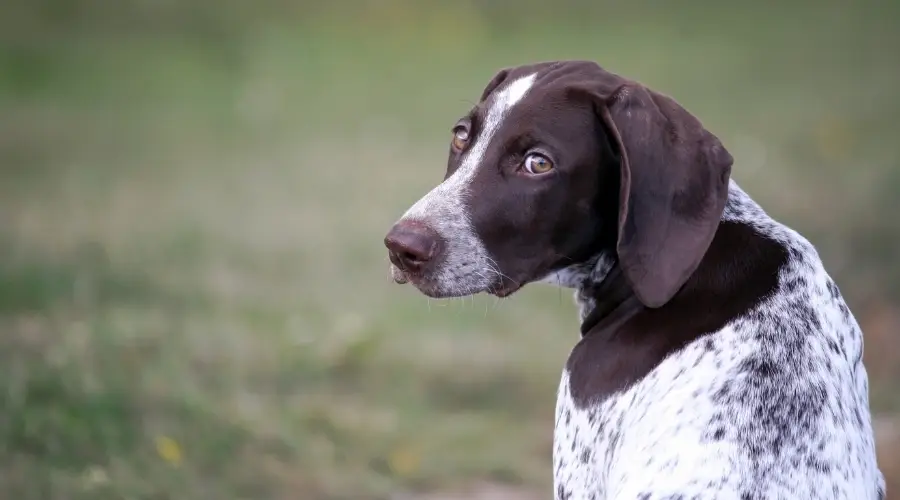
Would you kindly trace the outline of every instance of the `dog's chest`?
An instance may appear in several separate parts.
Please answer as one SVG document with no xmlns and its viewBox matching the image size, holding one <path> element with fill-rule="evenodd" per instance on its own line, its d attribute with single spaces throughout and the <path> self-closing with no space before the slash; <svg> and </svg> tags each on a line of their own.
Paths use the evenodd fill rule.
<svg viewBox="0 0 900 500">
<path fill-rule="evenodd" d="M 679 468 L 691 469 L 696 484 L 718 481 L 725 475 L 720 460 L 730 453 L 733 444 L 723 439 L 710 446 L 698 447 L 692 444 L 703 442 L 711 431 L 705 423 L 712 420 L 717 406 L 704 396 L 726 381 L 720 367 L 730 364 L 727 356 L 715 355 L 695 344 L 671 357 L 636 384 L 597 403 L 585 405 L 572 395 L 568 370 L 563 372 L 557 394 L 553 457 L 555 499 L 560 500 L 602 500 L 613 494 L 633 494 L 640 498 L 646 477 L 653 477 L 656 491 L 689 491 L 692 487 L 683 483 Z M 689 374 L 684 366 L 692 367 Z"/>
<path fill-rule="evenodd" d="M 600 494 L 606 490 L 605 474 L 598 470 L 611 459 L 610 455 L 616 444 L 618 437 L 617 430 L 609 423 L 612 412 L 601 413 L 599 409 L 581 409 L 575 403 L 569 389 L 569 373 L 564 370 L 558 390 L 555 419 L 553 456 L 555 500 L 569 500 L 582 497 L 589 498 L 591 493 Z"/>
<path fill-rule="evenodd" d="M 562 374 L 557 398 L 553 456 L 555 500 L 603 499 L 610 489 L 612 466 L 619 458 L 622 441 L 626 439 L 630 411 L 634 411 L 641 403 L 635 400 L 635 394 L 632 390 L 612 397 L 602 403 L 583 408 L 574 399 L 569 386 L 569 374 L 567 370 Z"/>
</svg>

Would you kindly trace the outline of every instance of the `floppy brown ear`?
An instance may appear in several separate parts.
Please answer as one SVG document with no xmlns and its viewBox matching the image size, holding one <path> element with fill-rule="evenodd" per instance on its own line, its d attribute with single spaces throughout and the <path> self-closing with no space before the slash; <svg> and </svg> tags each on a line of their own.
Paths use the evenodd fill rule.
<svg viewBox="0 0 900 500">
<path fill-rule="evenodd" d="M 699 265 L 715 234 L 726 202 L 733 159 L 718 139 L 695 118 L 672 99 L 654 92 L 636 83 L 620 80 L 621 84 L 606 88 L 612 92 L 601 96 L 600 114 L 618 147 L 621 157 L 621 174 L 617 250 L 620 266 L 639 300 L 648 307 L 661 307 L 676 294 Z"/>
</svg>

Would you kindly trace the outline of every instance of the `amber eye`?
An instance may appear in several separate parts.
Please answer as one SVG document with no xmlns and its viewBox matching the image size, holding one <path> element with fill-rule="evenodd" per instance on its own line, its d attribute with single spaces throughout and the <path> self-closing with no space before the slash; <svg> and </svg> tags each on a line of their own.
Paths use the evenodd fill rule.
<svg viewBox="0 0 900 500">
<path fill-rule="evenodd" d="M 543 174 L 552 170 L 554 166 L 552 162 L 546 157 L 540 154 L 532 153 L 525 158 L 524 165 L 524 169 L 531 174 Z"/>
<path fill-rule="evenodd" d="M 455 129 L 452 141 L 453 147 L 457 150 L 461 150 L 465 148 L 469 140 L 469 131 L 462 127 Z"/>
</svg>

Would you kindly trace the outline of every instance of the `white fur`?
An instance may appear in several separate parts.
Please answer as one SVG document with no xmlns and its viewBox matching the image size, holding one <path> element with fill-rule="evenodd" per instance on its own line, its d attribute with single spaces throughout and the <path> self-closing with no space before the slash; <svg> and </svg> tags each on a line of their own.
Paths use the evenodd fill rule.
<svg viewBox="0 0 900 500">
<path fill-rule="evenodd" d="M 753 315 L 744 316 L 674 352 L 638 382 L 604 400 L 580 409 L 570 393 L 569 373 L 564 370 L 558 390 L 553 456 L 555 500 L 765 499 L 828 499 L 881 500 L 885 481 L 876 463 L 868 396 L 868 379 L 862 360 L 862 332 L 821 263 L 815 248 L 797 232 L 773 220 L 732 181 L 729 199 L 723 218 L 748 224 L 790 250 L 790 259 L 778 277 L 783 288 L 756 307 Z M 792 408 L 807 395 L 823 398 L 816 413 Z M 583 268 L 573 268 L 562 273 L 570 283 L 592 281 Z M 761 377 L 746 369 L 747 363 L 769 363 L 773 374 Z M 588 310 L 594 305 L 582 303 L 583 296 L 576 292 L 580 307 Z M 605 274 L 606 263 L 601 260 L 597 267 Z M 749 453 L 748 446 L 759 447 L 756 455 Z"/>
<path fill-rule="evenodd" d="M 459 168 L 449 177 L 424 196 L 407 211 L 400 220 L 413 219 L 428 225 L 440 235 L 446 243 L 445 258 L 440 268 L 434 270 L 428 280 L 440 295 L 467 295 L 484 291 L 497 282 L 499 271 L 474 229 L 466 209 L 466 197 L 475 174 L 482 166 L 485 153 L 510 111 L 526 94 L 535 82 L 536 73 L 517 79 L 494 93 L 488 102 L 489 108 L 479 133 L 471 138 L 472 142 L 464 153 Z M 398 273 L 397 268 L 391 268 L 394 275 Z"/>
</svg>

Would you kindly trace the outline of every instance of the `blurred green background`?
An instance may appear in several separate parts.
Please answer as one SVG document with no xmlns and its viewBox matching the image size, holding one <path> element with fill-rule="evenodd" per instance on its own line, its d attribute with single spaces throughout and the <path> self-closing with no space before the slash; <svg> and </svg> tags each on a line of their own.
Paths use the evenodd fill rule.
<svg viewBox="0 0 900 500">
<path fill-rule="evenodd" d="M 429 499 L 549 499 L 550 449 L 555 390 L 562 365 L 578 334 L 571 292 L 536 284 L 504 301 L 486 297 L 436 302 L 390 282 L 382 238 L 394 219 L 443 177 L 450 128 L 500 67 L 548 59 L 587 58 L 676 98 L 718 135 L 736 158 L 734 178 L 773 214 L 813 240 L 864 328 L 881 463 L 893 492 L 900 489 L 900 264 L 900 225 L 895 218 L 900 190 L 900 1 L 623 2 L 462 0 L 456 1 L 6 0 L 0 14 L 0 499 Z"/>
</svg>

